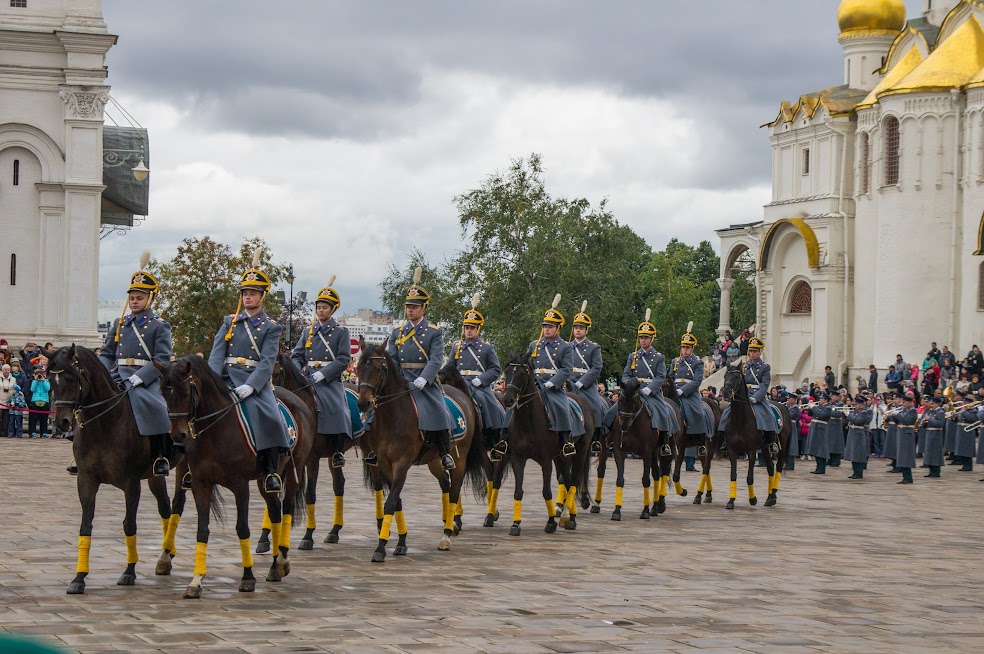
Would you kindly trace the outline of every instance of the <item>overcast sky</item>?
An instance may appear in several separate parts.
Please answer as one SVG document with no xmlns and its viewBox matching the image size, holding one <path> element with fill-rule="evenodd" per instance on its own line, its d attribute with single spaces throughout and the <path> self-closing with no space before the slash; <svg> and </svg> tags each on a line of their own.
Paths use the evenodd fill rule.
<svg viewBox="0 0 984 654">
<path fill-rule="evenodd" d="M 102 240 L 100 299 L 121 299 L 142 248 L 169 259 L 182 238 L 207 235 L 236 246 L 244 235 L 262 235 L 278 259 L 296 265 L 295 288 L 313 294 L 335 272 L 344 310 L 378 306 L 378 284 L 389 261 L 402 265 L 407 252 L 416 245 L 436 264 L 461 246 L 453 197 L 479 185 L 486 176 L 535 151 L 542 155 L 549 189 L 554 195 L 608 200 L 612 212 L 658 249 L 674 236 L 694 245 L 705 238 L 719 247 L 713 229 L 760 219 L 771 190 L 770 150 L 766 131 L 758 127 L 776 116 L 780 100 L 842 83 L 842 51 L 837 41 L 836 0 L 607 0 L 374 2 L 222 0 L 203 2 L 143 2 L 104 0 L 105 20 L 120 42 L 107 55 L 112 95 L 150 132 L 152 181 L 149 218 L 127 235 Z M 918 15 L 922 2 L 909 0 L 910 16 Z"/>
</svg>

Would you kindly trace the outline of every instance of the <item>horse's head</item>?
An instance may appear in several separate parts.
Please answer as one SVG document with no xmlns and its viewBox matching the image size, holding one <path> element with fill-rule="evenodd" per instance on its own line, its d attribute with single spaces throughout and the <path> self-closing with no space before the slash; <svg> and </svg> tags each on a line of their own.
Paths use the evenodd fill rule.
<svg viewBox="0 0 984 654">
<path fill-rule="evenodd" d="M 367 344 L 360 336 L 360 349 L 361 353 L 356 373 L 359 380 L 358 395 L 358 404 L 360 411 L 365 412 L 374 407 L 388 380 L 392 362 L 386 350 L 388 337 L 379 345 Z"/>
<path fill-rule="evenodd" d="M 293 392 L 297 392 L 302 388 L 308 386 L 308 381 L 305 379 L 297 365 L 293 360 L 290 352 L 281 351 L 278 356 L 274 369 L 272 378 L 274 385 L 281 386 Z"/>
<path fill-rule="evenodd" d="M 733 401 L 740 388 L 744 388 L 744 376 L 741 362 L 737 362 L 728 364 L 725 374 L 721 392 L 721 397 L 729 402 Z"/>
<path fill-rule="evenodd" d="M 156 363 L 155 365 L 161 373 L 161 392 L 166 402 L 171 423 L 170 436 L 176 444 L 183 444 L 188 437 L 195 438 L 194 420 L 200 401 L 200 388 L 190 358 L 186 357 L 166 366 Z"/>
<path fill-rule="evenodd" d="M 679 397 L 676 391 L 675 383 L 673 378 L 667 376 L 661 388 L 661 392 L 664 397 L 671 400 L 675 403 L 679 404 Z"/>
<path fill-rule="evenodd" d="M 522 396 L 532 393 L 534 384 L 534 375 L 531 358 L 527 354 L 520 355 L 510 352 L 510 361 L 505 370 L 505 389 L 503 397 L 503 404 L 506 409 L 514 409 L 520 402 Z"/>
<path fill-rule="evenodd" d="M 91 389 L 91 383 L 79 360 L 79 352 L 74 344 L 69 347 L 61 347 L 49 355 L 48 378 L 54 413 L 54 424 L 63 432 L 73 432 L 78 426 L 78 411 L 82 406 Z"/>
<path fill-rule="evenodd" d="M 634 413 L 640 404 L 639 391 L 641 384 L 637 378 L 631 377 L 622 384 L 618 402 L 619 411 L 625 413 Z"/>
</svg>

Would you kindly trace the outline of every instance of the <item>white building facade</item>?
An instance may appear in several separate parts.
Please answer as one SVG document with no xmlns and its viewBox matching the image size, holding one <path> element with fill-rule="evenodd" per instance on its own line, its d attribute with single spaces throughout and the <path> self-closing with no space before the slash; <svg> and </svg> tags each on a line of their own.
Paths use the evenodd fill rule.
<svg viewBox="0 0 984 654">
<path fill-rule="evenodd" d="M 733 263 L 746 251 L 756 260 L 758 334 L 764 337 L 774 377 L 788 384 L 822 378 L 825 365 L 832 366 L 839 383 L 851 384 L 874 363 L 883 374 L 898 352 L 908 361 L 921 362 L 932 341 L 948 345 L 960 358 L 974 344 L 984 345 L 984 14 L 984 1 L 926 0 L 923 15 L 906 22 L 903 0 L 843 0 L 837 13 L 844 56 L 844 84 L 782 103 L 777 117 L 766 125 L 773 148 L 773 196 L 760 222 L 718 230 L 722 245 L 722 313 L 719 331 L 730 328 L 728 311 Z"/>
<path fill-rule="evenodd" d="M 0 183 L 0 287 L 5 311 L 0 314 L 0 333 L 15 349 L 27 341 L 98 345 L 97 306 L 99 243 L 103 181 L 103 108 L 109 97 L 105 56 L 118 37 L 107 33 L 100 0 L 0 0 Z"/>
</svg>

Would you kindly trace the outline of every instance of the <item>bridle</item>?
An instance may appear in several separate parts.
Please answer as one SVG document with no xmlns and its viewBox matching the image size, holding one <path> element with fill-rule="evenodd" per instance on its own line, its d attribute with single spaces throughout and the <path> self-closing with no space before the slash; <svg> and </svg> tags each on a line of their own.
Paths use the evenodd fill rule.
<svg viewBox="0 0 984 654">
<path fill-rule="evenodd" d="M 751 404 L 750 400 L 747 397 L 743 398 L 737 396 L 738 382 L 734 383 L 733 384 L 730 389 L 730 393 L 726 391 L 730 380 L 727 378 L 732 374 L 736 376 L 741 375 L 741 369 L 729 369 L 726 373 L 724 386 L 722 389 L 722 396 L 729 402 L 733 403 L 737 402 L 740 403 Z M 741 381 L 743 384 L 743 377 Z"/>
<path fill-rule="evenodd" d="M 532 401 L 534 397 L 538 396 L 538 391 L 534 391 L 526 394 L 522 393 L 529 384 L 529 380 L 534 378 L 532 370 L 532 364 L 528 363 L 510 363 L 506 365 L 507 370 L 514 368 L 526 368 L 528 373 L 527 381 L 520 387 L 511 382 L 507 383 L 505 388 L 514 392 L 516 396 L 516 403 L 513 408 L 517 410 Z M 508 373 L 505 377 L 509 378 Z"/>
<path fill-rule="evenodd" d="M 384 362 L 379 366 L 380 372 L 380 378 L 378 384 L 372 384 L 362 380 L 361 374 L 358 389 L 368 388 L 370 392 L 370 402 L 373 408 L 377 408 L 412 392 L 408 389 L 387 395 L 379 395 L 380 391 L 384 388 L 388 379 L 389 366 L 387 364 L 387 355 L 371 355 L 368 360 L 375 360 Z"/>
<path fill-rule="evenodd" d="M 188 376 L 183 380 L 182 384 L 187 384 L 189 388 L 188 411 L 184 412 L 168 412 L 169 421 L 186 419 L 188 427 L 188 434 L 192 441 L 218 423 L 223 417 L 234 409 L 242 400 L 238 398 L 225 407 L 211 413 L 201 416 L 196 415 L 199 404 L 200 394 L 198 387 L 193 375 L 189 372 Z M 195 427 L 196 422 L 210 419 L 215 418 L 212 422 L 200 430 Z"/>
<path fill-rule="evenodd" d="M 621 437 L 623 437 L 631 428 L 635 421 L 641 413 L 644 407 L 644 405 L 640 398 L 639 403 L 639 408 L 634 412 L 621 411 L 621 405 L 623 400 L 627 399 L 623 389 L 623 393 L 620 397 L 618 414 L 620 421 L 620 425 Z M 639 393 L 638 387 L 636 390 L 636 397 Z"/>
<path fill-rule="evenodd" d="M 81 404 L 87 395 L 83 385 L 83 377 L 88 378 L 84 370 L 79 366 L 77 357 L 72 360 L 70 366 L 77 380 L 77 392 L 74 400 L 56 400 L 51 404 L 55 407 L 70 405 L 77 430 L 81 431 L 84 425 L 90 423 L 113 410 L 128 394 L 132 386 L 124 390 L 118 395 L 86 405 Z M 85 421 L 82 420 L 82 411 L 108 404 L 107 408 Z M 66 370 L 50 370 L 49 374 L 56 376 L 63 374 Z"/>
</svg>

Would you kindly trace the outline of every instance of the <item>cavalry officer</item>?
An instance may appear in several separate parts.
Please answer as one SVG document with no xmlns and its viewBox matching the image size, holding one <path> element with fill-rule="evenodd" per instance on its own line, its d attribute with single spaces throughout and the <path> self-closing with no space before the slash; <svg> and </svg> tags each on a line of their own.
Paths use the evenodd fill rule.
<svg viewBox="0 0 984 654">
<path fill-rule="evenodd" d="M 977 420 L 977 411 L 975 407 L 968 408 L 962 408 L 958 407 L 955 416 L 957 424 L 957 431 L 955 447 L 955 456 L 962 465 L 960 471 L 973 471 L 973 460 L 975 453 L 975 438 L 976 434 L 975 430 L 967 430 L 966 428 Z"/>
<path fill-rule="evenodd" d="M 651 346 L 656 333 L 656 327 L 649 319 L 648 309 L 646 319 L 637 327 L 637 349 L 629 355 L 621 380 L 623 386 L 634 377 L 640 384 L 640 398 L 651 417 L 651 427 L 669 436 L 680 430 L 678 419 L 670 404 L 662 395 L 662 388 L 666 378 L 665 356 Z M 664 456 L 672 453 L 668 442 L 662 445 L 660 454 Z M 617 412 L 617 405 L 610 410 L 608 417 L 610 426 Z"/>
<path fill-rule="evenodd" d="M 507 451 L 508 445 L 505 435 L 507 424 L 505 411 L 493 392 L 492 385 L 498 380 L 502 371 L 494 346 L 480 337 L 480 333 L 485 321 L 482 313 L 477 310 L 478 298 L 476 293 L 472 303 L 472 308 L 465 313 L 463 320 L 463 338 L 452 348 L 454 365 L 466 382 L 472 397 L 481 414 L 485 441 L 495 443 L 489 452 L 490 461 L 496 462 L 501 461 Z"/>
<path fill-rule="evenodd" d="M 849 404 L 845 402 L 845 397 L 838 393 L 834 393 L 831 397 L 831 412 L 826 431 L 828 444 L 829 462 L 829 467 L 839 467 L 843 455 L 845 451 L 845 409 L 850 409 Z"/>
<path fill-rule="evenodd" d="M 583 301 L 580 313 L 576 314 L 572 322 L 572 339 L 570 343 L 573 351 L 573 362 L 572 375 L 568 381 L 575 393 L 584 398 L 593 409 L 596 427 L 592 439 L 591 450 L 598 453 L 601 449 L 601 438 L 603 431 L 604 418 L 609 409 L 607 402 L 600 395 L 597 387 L 603 368 L 601 345 L 586 338 L 588 331 L 592 325 L 592 320 L 586 312 L 587 301 Z"/>
<path fill-rule="evenodd" d="M 680 403 L 688 435 L 705 434 L 707 444 L 712 444 L 714 436 L 713 418 L 699 391 L 699 387 L 704 377 L 704 362 L 692 352 L 698 344 L 696 337 L 691 333 L 694 322 L 690 322 L 686 333 L 681 338 L 680 355 L 672 360 L 670 373 L 674 380 L 674 384 Z M 697 450 L 697 455 L 703 457 L 706 453 L 707 445 L 702 443 Z"/>
<path fill-rule="evenodd" d="M 942 397 L 928 396 L 929 406 L 924 413 L 920 421 L 920 428 L 925 427 L 924 463 L 929 469 L 929 473 L 924 476 L 930 478 L 940 478 L 941 466 L 945 464 L 943 445 L 943 431 L 946 421 L 945 412 L 941 407 Z"/>
<path fill-rule="evenodd" d="M 584 433 L 584 427 L 574 410 L 564 388 L 573 373 L 574 354 L 571 346 L 559 336 L 559 331 L 566 321 L 563 315 L 556 307 L 560 300 L 559 293 L 554 300 L 553 306 L 545 312 L 541 325 L 541 335 L 539 339 L 530 343 L 527 353 L 532 363 L 538 388 L 550 419 L 551 430 L 557 432 L 562 442 L 562 453 L 564 457 L 572 456 L 577 452 L 573 441 Z"/>
<path fill-rule="evenodd" d="M 903 401 L 903 407 L 895 417 L 897 428 L 898 439 L 896 461 L 898 471 L 902 473 L 903 477 L 899 484 L 913 484 L 912 469 L 916 464 L 916 438 L 914 426 L 919 416 L 914 405 L 915 399 L 913 391 L 909 390 L 905 394 Z"/>
<path fill-rule="evenodd" d="M 816 468 L 810 473 L 821 475 L 825 473 L 830 454 L 828 448 L 827 429 L 832 410 L 829 405 L 829 395 L 821 392 L 817 400 L 817 404 L 809 409 L 811 420 L 805 448 L 806 454 L 815 458 Z"/>
<path fill-rule="evenodd" d="M 779 450 L 776 431 L 777 427 L 776 419 L 769 405 L 768 392 L 771 381 L 771 367 L 760 358 L 765 345 L 763 340 L 757 337 L 751 337 L 748 342 L 747 359 L 743 366 L 744 378 L 748 391 L 749 398 L 756 420 L 756 428 L 763 433 L 763 445 L 771 455 L 777 454 Z M 720 423 L 719 431 L 723 432 L 727 426 L 731 410 L 731 405 L 723 411 Z"/>
<path fill-rule="evenodd" d="M 148 437 L 157 457 L 153 465 L 153 475 L 166 477 L 169 473 L 170 427 L 167 406 L 160 391 L 160 373 L 153 363 L 169 364 L 172 353 L 171 329 L 167 322 L 155 314 L 150 307 L 160 287 L 157 279 L 145 269 L 150 254 L 145 250 L 141 257 L 141 269 L 131 276 L 127 302 L 131 314 L 122 316 L 114 322 L 100 351 L 99 358 L 115 379 L 128 389 L 128 397 L 140 435 Z M 69 469 L 70 473 L 77 474 L 74 464 Z"/>
<path fill-rule="evenodd" d="M 855 407 L 846 419 L 848 426 L 848 435 L 844 455 L 844 459 L 852 462 L 853 473 L 848 479 L 862 479 L 864 470 L 866 469 L 870 448 L 868 427 L 871 421 L 872 409 L 866 406 L 866 399 L 859 394 L 855 399 Z"/>
<path fill-rule="evenodd" d="M 268 317 L 263 309 L 263 303 L 271 285 L 269 277 L 259 267 L 259 249 L 254 252 L 252 266 L 241 274 L 239 300 L 236 313 L 227 316 L 215 336 L 208 362 L 210 368 L 219 375 L 232 387 L 246 410 L 252 423 L 256 443 L 257 461 L 264 474 L 264 490 L 268 493 L 279 493 L 282 489 L 282 481 L 277 472 L 280 453 L 289 451 L 289 437 L 274 394 L 272 375 L 279 351 L 282 329 L 278 323 Z"/>
<path fill-rule="evenodd" d="M 326 287 L 322 288 L 317 295 L 315 307 L 316 316 L 306 333 L 302 335 L 292 353 L 292 359 L 305 374 L 315 394 L 317 413 L 317 433 L 326 436 L 334 452 L 331 459 L 332 468 L 344 467 L 345 459 L 343 453 L 353 435 L 351 417 L 341 376 L 351 362 L 351 341 L 348 329 L 338 324 L 333 316 L 340 304 L 340 297 L 332 285 L 335 279 L 333 274 Z"/>
<path fill-rule="evenodd" d="M 452 418 L 446 406 L 442 387 L 436 378 L 444 360 L 444 341 L 443 330 L 436 324 L 427 322 L 425 315 L 431 298 L 428 292 L 420 285 L 420 268 L 416 268 L 414 280 L 405 297 L 405 321 L 403 326 L 394 329 L 388 341 L 387 352 L 399 365 L 404 379 L 408 385 L 417 412 L 418 426 L 426 441 L 440 452 L 442 465 L 445 470 L 453 469 L 455 464 L 450 454 L 450 431 L 452 427 Z"/>
</svg>

